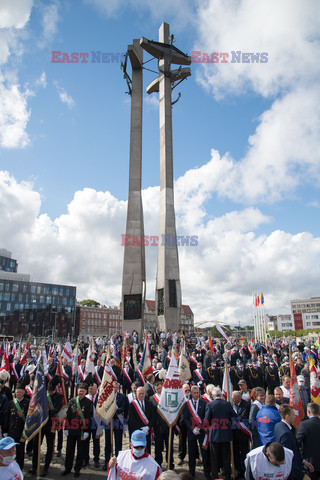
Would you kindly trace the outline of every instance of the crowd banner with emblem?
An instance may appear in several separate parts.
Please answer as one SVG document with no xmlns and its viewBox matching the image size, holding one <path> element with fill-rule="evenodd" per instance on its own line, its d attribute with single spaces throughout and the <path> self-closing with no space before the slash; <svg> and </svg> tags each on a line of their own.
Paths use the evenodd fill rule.
<svg viewBox="0 0 320 480">
<path fill-rule="evenodd" d="M 117 409 L 116 404 L 116 398 L 112 383 L 115 379 L 115 375 L 112 369 L 110 362 L 110 351 L 107 358 L 103 376 L 99 391 L 99 393 L 96 408 L 96 414 L 106 423 L 110 425 L 110 432 L 111 454 L 112 456 L 113 446 L 113 435 L 112 420 L 115 414 Z"/>
<path fill-rule="evenodd" d="M 290 368 L 290 388 L 289 401 L 290 405 L 292 405 L 294 410 L 295 416 L 294 427 L 298 428 L 301 420 L 304 418 L 304 411 L 301 398 L 299 391 L 299 385 L 298 387 L 296 372 L 294 364 L 292 360 L 291 353 L 291 349 L 289 350 Z"/>
<path fill-rule="evenodd" d="M 29 441 L 39 433 L 38 438 L 38 455 L 37 476 L 40 477 L 40 459 L 41 437 L 41 428 L 45 425 L 48 420 L 49 416 L 48 400 L 47 395 L 45 377 L 42 358 L 38 364 L 34 384 L 33 391 L 29 405 L 23 433 L 24 438 Z"/>
<path fill-rule="evenodd" d="M 170 363 L 161 393 L 157 409 L 164 420 L 165 420 L 169 427 L 169 437 L 168 460 L 170 463 L 172 443 L 172 427 L 176 422 L 184 406 L 185 400 L 181 381 L 176 359 L 174 353 L 172 353 Z"/>
<path fill-rule="evenodd" d="M 310 387 L 311 401 L 320 405 L 320 383 L 315 365 L 313 359 L 310 358 Z"/>
<path fill-rule="evenodd" d="M 182 346 L 179 362 L 179 372 L 182 384 L 183 384 L 190 380 L 192 376 L 191 374 L 189 362 L 187 359 L 185 347 L 185 343 L 183 343 L 183 348 Z"/>
</svg>

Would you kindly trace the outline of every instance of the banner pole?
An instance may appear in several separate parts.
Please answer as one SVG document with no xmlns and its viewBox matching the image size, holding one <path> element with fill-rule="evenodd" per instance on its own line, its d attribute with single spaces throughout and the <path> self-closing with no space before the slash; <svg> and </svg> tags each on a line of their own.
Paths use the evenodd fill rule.
<svg viewBox="0 0 320 480">
<path fill-rule="evenodd" d="M 111 454 L 111 458 L 113 455 L 113 417 L 110 422 L 110 442 Z"/>
<path fill-rule="evenodd" d="M 38 433 L 38 450 L 37 467 L 37 480 L 41 479 L 40 478 L 40 459 L 41 441 L 41 428 Z"/>
<path fill-rule="evenodd" d="M 170 470 L 171 463 L 171 459 L 172 441 L 172 424 L 169 428 L 169 437 L 168 452 L 167 469 L 168 470 Z"/>
</svg>

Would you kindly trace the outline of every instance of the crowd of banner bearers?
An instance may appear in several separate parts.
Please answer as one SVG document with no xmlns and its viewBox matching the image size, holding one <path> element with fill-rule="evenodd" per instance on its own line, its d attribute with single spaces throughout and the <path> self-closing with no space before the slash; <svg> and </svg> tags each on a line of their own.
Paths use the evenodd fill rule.
<svg viewBox="0 0 320 480">
<path fill-rule="evenodd" d="M 136 332 L 90 339 L 86 342 L 45 343 L 37 347 L 31 346 L 29 341 L 11 342 L 3 341 L 0 347 L 0 479 L 5 453 L 1 457 L 1 437 L 8 448 L 14 448 L 22 480 L 26 453 L 33 459 L 30 474 L 46 477 L 54 454 L 60 456 L 65 452 L 63 477 L 72 473 L 78 478 L 82 468 L 89 464 L 92 450 L 94 468 L 107 471 L 110 479 L 123 478 L 124 470 L 129 480 L 142 472 L 144 478 L 157 479 L 165 462 L 172 471 L 178 465 L 183 466 L 195 478 L 196 466 L 201 464 L 206 478 L 251 479 L 267 475 L 258 468 L 280 468 L 284 478 L 318 479 L 320 470 L 320 441 L 310 442 L 310 438 L 320 438 L 320 422 L 318 418 L 320 399 L 318 344 L 313 342 L 277 340 L 264 344 L 226 338 L 185 337 L 182 332 L 164 332 L 157 330 L 139 339 Z M 123 435 L 130 435 L 131 457 L 122 453 Z M 44 462 L 40 467 L 40 448 L 45 439 L 46 446 Z M 310 457 L 303 459 L 300 454 L 306 451 Z M 174 444 L 178 454 L 173 456 Z"/>
</svg>

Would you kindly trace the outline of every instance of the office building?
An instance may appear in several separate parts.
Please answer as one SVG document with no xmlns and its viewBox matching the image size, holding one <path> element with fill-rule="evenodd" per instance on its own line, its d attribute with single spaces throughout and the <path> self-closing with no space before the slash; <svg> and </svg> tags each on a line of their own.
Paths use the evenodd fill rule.
<svg viewBox="0 0 320 480">
<path fill-rule="evenodd" d="M 25 338 L 29 335 L 51 339 L 64 339 L 68 336 L 77 337 L 78 331 L 75 320 L 76 290 L 75 286 L 34 282 L 30 282 L 30 274 L 18 274 L 18 264 L 16 260 L 11 258 L 11 252 L 1 248 L 0 253 L 0 330 L 2 335 L 14 336 L 17 340 L 21 337 Z"/>
</svg>

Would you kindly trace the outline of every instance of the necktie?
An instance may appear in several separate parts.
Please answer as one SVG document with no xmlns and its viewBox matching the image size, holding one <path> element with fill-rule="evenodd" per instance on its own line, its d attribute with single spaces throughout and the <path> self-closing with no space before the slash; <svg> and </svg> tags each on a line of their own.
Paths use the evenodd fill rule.
<svg viewBox="0 0 320 480">
<path fill-rule="evenodd" d="M 197 412 L 197 401 L 195 401 L 194 404 L 195 411 Z"/>
</svg>

